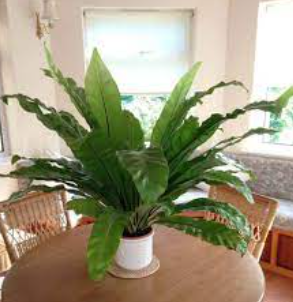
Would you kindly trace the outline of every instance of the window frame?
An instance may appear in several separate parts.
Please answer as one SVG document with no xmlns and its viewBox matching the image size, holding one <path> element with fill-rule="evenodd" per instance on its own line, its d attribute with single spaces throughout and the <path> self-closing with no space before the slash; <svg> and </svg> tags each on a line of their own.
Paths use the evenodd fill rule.
<svg viewBox="0 0 293 302">
<path fill-rule="evenodd" d="M 0 140 L 2 141 L 3 145 L 3 150 L 4 151 L 0 150 L 0 159 L 2 159 L 8 157 L 10 154 L 10 148 L 8 136 L 7 122 L 6 111 L 4 105 L 2 101 L 0 101 L 0 125 L 1 135 Z M 0 97 L 3 93 L 3 89 L 2 80 L 1 74 L 0 76 Z M 0 67 L 1 69 L 1 64 Z"/>
</svg>

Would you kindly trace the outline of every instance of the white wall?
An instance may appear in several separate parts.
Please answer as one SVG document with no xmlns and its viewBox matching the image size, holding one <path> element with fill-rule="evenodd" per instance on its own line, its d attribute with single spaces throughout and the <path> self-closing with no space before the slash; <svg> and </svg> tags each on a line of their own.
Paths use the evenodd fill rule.
<svg viewBox="0 0 293 302">
<path fill-rule="evenodd" d="M 55 101 L 56 97 L 54 84 L 49 80 L 45 79 L 41 70 L 44 65 L 44 55 L 42 42 L 37 39 L 35 33 L 35 21 L 34 17 L 35 5 L 35 0 L 0 0 L 0 41 L 1 67 L 3 83 L 3 89 L 5 94 L 16 93 L 21 92 L 30 96 L 39 98 L 49 105 L 55 105 Z M 24 112 L 16 103 L 6 107 L 8 130 L 11 148 L 11 152 L 28 156 L 40 155 L 44 155 L 49 152 L 59 152 L 59 143 L 58 139 L 51 131 L 47 130 L 30 114 Z M 0 200 L 4 199 L 16 187 L 16 182 L 12 180 L 8 180 L 0 179 Z M 6 173 L 11 167 L 6 160 L 4 164 L 2 159 L 0 165 L 0 173 Z"/>
<path fill-rule="evenodd" d="M 204 64 L 197 83 L 198 88 L 205 88 L 225 78 L 225 63 L 227 39 L 227 32 L 229 0 L 151 0 L 147 1 L 127 0 L 59 0 L 58 2 L 60 18 L 52 32 L 51 39 L 52 48 L 55 60 L 64 72 L 72 76 L 82 83 L 84 74 L 84 59 L 83 40 L 82 17 L 82 9 L 91 7 L 110 8 L 161 8 L 196 9 L 196 26 L 194 32 L 195 45 L 194 60 L 202 60 Z M 218 92 L 205 106 L 198 108 L 198 114 L 203 117 L 207 115 L 209 111 L 222 111 L 222 93 Z M 63 109 L 72 110 L 67 98 L 58 90 L 58 106 Z"/>
</svg>

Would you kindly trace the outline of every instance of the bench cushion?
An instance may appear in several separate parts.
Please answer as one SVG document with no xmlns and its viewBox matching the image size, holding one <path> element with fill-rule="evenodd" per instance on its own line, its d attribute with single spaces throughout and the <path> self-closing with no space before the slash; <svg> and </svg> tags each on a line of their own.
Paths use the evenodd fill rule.
<svg viewBox="0 0 293 302">
<path fill-rule="evenodd" d="M 274 222 L 274 227 L 284 230 L 286 230 L 293 231 L 293 201 L 289 200 L 282 199 L 278 199 L 279 203 L 279 206 L 276 218 Z"/>
<path fill-rule="evenodd" d="M 287 158 L 269 157 L 268 156 L 251 154 L 243 153 L 238 154 L 234 153 L 227 153 L 227 157 L 228 156 L 241 162 L 245 166 L 253 171 L 256 176 L 256 180 L 249 182 L 252 191 L 262 195 L 268 196 L 280 199 L 293 200 L 293 160 Z"/>
</svg>

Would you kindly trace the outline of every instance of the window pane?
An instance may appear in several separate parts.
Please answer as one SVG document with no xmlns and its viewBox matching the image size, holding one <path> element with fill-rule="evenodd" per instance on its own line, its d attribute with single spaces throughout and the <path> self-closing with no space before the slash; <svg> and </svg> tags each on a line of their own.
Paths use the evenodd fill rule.
<svg viewBox="0 0 293 302">
<path fill-rule="evenodd" d="M 274 99 L 289 86 L 293 84 L 293 40 L 289 37 L 293 27 L 293 1 L 282 0 L 284 1 L 261 4 L 260 8 L 258 30 L 255 74 L 255 94 L 258 99 Z M 293 145 L 293 125 L 292 121 L 293 111 L 292 101 L 280 119 L 267 113 L 265 124 L 282 131 L 280 134 L 272 135 L 271 137 L 265 136 L 263 142 L 271 143 Z"/>
<path fill-rule="evenodd" d="M 125 93 L 169 93 L 179 78 L 185 73 L 189 66 L 190 60 L 190 30 L 190 26 L 192 15 L 191 11 L 126 11 L 104 10 L 88 10 L 85 15 L 85 35 L 86 63 L 88 64 L 93 48 L 97 47 L 103 59 L 113 74 L 121 91 Z"/>
<path fill-rule="evenodd" d="M 133 113 L 140 121 L 142 127 L 144 131 L 146 140 L 150 140 L 152 130 L 162 110 L 164 105 L 167 100 L 168 96 L 167 94 L 153 95 L 147 94 L 149 95 L 142 95 L 126 94 L 122 96 L 123 108 Z"/>
</svg>

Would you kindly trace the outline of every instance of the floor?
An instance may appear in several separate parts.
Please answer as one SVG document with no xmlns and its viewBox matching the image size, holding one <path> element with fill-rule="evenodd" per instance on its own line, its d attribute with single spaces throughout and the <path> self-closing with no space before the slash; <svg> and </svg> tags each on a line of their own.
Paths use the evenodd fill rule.
<svg viewBox="0 0 293 302">
<path fill-rule="evenodd" d="M 266 272 L 265 271 L 266 279 L 266 293 L 263 302 L 293 302 L 293 279 L 286 278 L 272 273 Z"/>
</svg>

